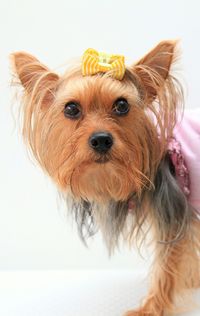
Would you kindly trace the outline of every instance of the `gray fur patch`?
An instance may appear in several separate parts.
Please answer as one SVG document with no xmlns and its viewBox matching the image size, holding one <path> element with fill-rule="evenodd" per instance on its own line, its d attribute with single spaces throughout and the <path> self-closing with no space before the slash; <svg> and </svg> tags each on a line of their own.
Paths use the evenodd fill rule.
<svg viewBox="0 0 200 316">
<path fill-rule="evenodd" d="M 150 189 L 144 189 L 140 198 L 133 194 L 131 198 L 135 201 L 135 209 L 130 214 L 128 210 L 128 201 L 109 201 L 106 205 L 101 205 L 82 200 L 81 202 L 72 201 L 70 208 L 77 223 L 79 235 L 85 244 L 88 237 L 93 236 L 100 228 L 107 246 L 110 252 L 119 244 L 119 241 L 127 227 L 127 218 L 129 218 L 128 223 L 128 232 L 129 236 L 125 235 L 128 240 L 132 236 L 145 238 L 147 232 L 152 224 L 156 226 L 157 235 L 159 239 L 158 242 L 169 244 L 178 240 L 185 235 L 191 220 L 192 209 L 188 204 L 187 200 L 176 181 L 170 159 L 167 154 L 159 165 L 154 183 L 154 188 Z M 151 218 L 148 229 L 143 230 L 143 224 L 147 222 Z M 146 210 L 146 201 L 150 208 Z"/>
</svg>

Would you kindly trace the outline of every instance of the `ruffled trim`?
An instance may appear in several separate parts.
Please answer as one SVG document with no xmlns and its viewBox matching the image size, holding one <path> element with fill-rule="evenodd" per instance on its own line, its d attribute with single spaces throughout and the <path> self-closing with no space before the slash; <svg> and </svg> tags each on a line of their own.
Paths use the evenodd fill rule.
<svg viewBox="0 0 200 316">
<path fill-rule="evenodd" d="M 186 162 L 185 161 L 184 156 L 181 149 L 181 145 L 175 138 L 171 138 L 168 144 L 168 152 L 170 156 L 172 162 L 175 169 L 175 175 L 180 187 L 185 195 L 186 196 L 188 197 L 190 194 L 190 182 L 189 173 Z"/>
</svg>

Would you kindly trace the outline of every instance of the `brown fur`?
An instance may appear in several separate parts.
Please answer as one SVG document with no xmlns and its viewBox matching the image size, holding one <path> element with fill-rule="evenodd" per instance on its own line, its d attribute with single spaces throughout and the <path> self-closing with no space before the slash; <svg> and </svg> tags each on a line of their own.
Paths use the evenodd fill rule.
<svg viewBox="0 0 200 316">
<path fill-rule="evenodd" d="M 137 311 L 128 312 L 128 316 L 163 316 L 165 310 L 173 310 L 174 296 L 186 288 L 194 286 L 194 281 L 200 280 L 199 275 L 198 253 L 200 237 L 198 231 L 199 223 L 194 211 L 187 208 L 189 216 L 177 226 L 172 220 L 169 229 L 161 218 L 161 227 L 158 218 L 151 205 L 149 195 L 155 188 L 154 181 L 160 164 L 166 153 L 166 144 L 172 133 L 176 120 L 177 109 L 181 111 L 183 95 L 181 86 L 169 71 L 172 63 L 177 60 L 177 43 L 173 41 L 165 41 L 158 44 L 152 51 L 139 61 L 127 69 L 123 80 L 119 81 L 112 78 L 111 73 L 101 74 L 85 77 L 81 73 L 79 64 L 60 77 L 43 65 L 34 57 L 22 52 L 16 53 L 12 56 L 14 68 L 24 89 L 23 100 L 23 134 L 25 141 L 38 162 L 55 182 L 64 196 L 69 196 L 79 203 L 86 201 L 95 207 L 89 207 L 89 215 L 92 215 L 105 236 L 109 233 L 107 219 L 110 203 L 121 203 L 121 211 L 133 200 L 136 206 L 133 215 L 136 219 L 131 225 L 127 224 L 127 211 L 121 221 L 122 225 L 118 225 L 118 232 L 123 234 L 124 238 L 131 243 L 146 221 L 151 226 L 156 243 L 155 260 L 152 285 L 145 304 Z M 115 141 L 112 150 L 107 154 L 109 161 L 103 164 L 97 164 L 96 160 L 100 157 L 88 145 L 88 139 L 93 132 L 104 130 L 111 133 Z M 77 120 L 68 119 L 63 115 L 64 105 L 70 101 L 76 101 L 82 106 L 82 117 Z M 122 97 L 127 99 L 130 106 L 129 114 L 119 118 L 111 112 L 115 100 Z M 191 267 L 191 272 L 185 268 L 185 263 L 189 260 Z M 117 242 L 117 236 L 112 236 L 112 243 L 114 247 Z M 177 236 L 180 232 L 180 225 L 183 233 L 179 241 Z"/>
</svg>

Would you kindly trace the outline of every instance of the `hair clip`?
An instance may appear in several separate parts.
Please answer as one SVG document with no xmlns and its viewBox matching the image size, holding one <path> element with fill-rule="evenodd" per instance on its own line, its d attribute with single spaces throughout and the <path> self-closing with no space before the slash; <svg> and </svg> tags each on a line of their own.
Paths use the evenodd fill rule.
<svg viewBox="0 0 200 316">
<path fill-rule="evenodd" d="M 84 52 L 82 60 L 82 75 L 85 76 L 90 75 L 94 75 L 98 73 L 104 73 L 109 72 L 112 77 L 119 80 L 122 80 L 124 76 L 125 72 L 125 66 L 124 59 L 125 59 L 123 55 L 112 55 L 104 53 L 100 53 L 95 50 L 91 48 L 89 48 Z"/>
</svg>

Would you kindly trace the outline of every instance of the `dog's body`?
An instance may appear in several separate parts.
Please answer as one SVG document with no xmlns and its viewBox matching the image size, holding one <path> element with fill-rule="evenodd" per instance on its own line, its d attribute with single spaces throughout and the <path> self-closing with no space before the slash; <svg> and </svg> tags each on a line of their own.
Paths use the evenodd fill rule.
<svg viewBox="0 0 200 316">
<path fill-rule="evenodd" d="M 135 64 L 129 67 L 123 67 L 123 58 L 113 57 L 111 66 L 105 64 L 107 57 L 95 67 L 90 53 L 85 55 L 86 64 L 74 68 L 61 77 L 51 71 L 32 56 L 25 53 L 17 53 L 13 55 L 15 70 L 24 88 L 23 109 L 23 133 L 25 140 L 38 162 L 56 183 L 65 199 L 72 201 L 71 205 L 82 237 L 93 234 L 96 228 L 100 229 L 110 250 L 114 249 L 121 237 L 131 244 L 136 240 L 141 240 L 150 229 L 155 248 L 155 258 L 152 274 L 152 282 L 148 297 L 141 308 L 136 311 L 130 311 L 125 315 L 134 316 L 163 316 L 165 311 L 173 311 L 175 306 L 175 297 L 186 289 L 199 286 L 200 278 L 199 260 L 200 238 L 199 204 L 200 190 L 198 185 L 200 172 L 198 155 L 196 168 L 190 158 L 196 158 L 185 146 L 185 137 L 177 122 L 177 112 L 181 113 L 183 98 L 181 84 L 170 74 L 170 69 L 177 56 L 175 41 L 164 41 L 159 44 L 148 54 Z M 200 131 L 197 127 L 194 134 L 189 131 L 188 137 L 195 136 L 189 143 L 194 152 L 200 141 Z M 182 126 L 189 122 L 185 117 Z M 95 59 L 99 55 L 95 51 Z M 195 120 L 199 124 L 200 118 Z"/>
</svg>

